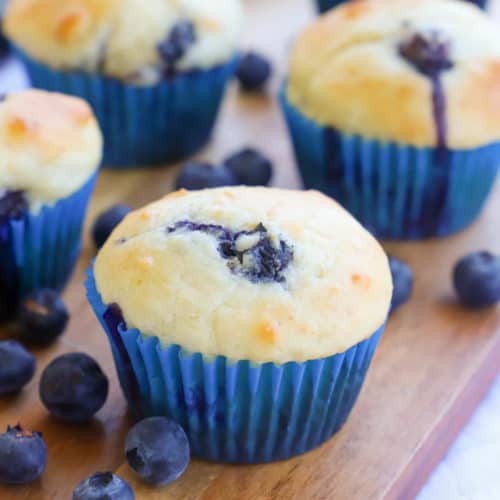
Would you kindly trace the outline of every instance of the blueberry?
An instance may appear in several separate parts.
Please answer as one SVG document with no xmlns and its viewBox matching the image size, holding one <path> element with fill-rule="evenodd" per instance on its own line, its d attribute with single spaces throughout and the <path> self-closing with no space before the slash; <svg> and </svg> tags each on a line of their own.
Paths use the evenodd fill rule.
<svg viewBox="0 0 500 500">
<path fill-rule="evenodd" d="M 396 309 L 408 301 L 412 293 L 413 287 L 413 273 L 408 264 L 394 257 L 389 256 L 389 264 L 393 282 L 393 293 L 391 305 L 391 311 Z"/>
<path fill-rule="evenodd" d="M 272 72 L 272 67 L 270 62 L 263 56 L 255 52 L 250 51 L 242 56 L 240 60 L 236 75 L 242 88 L 246 91 L 260 91 L 264 86 L 270 77 Z"/>
<path fill-rule="evenodd" d="M 229 268 L 233 273 L 241 275 L 254 283 L 261 282 L 272 282 L 283 283 L 285 279 L 284 273 L 293 259 L 293 248 L 284 241 L 274 242 L 265 226 L 261 223 L 251 230 L 235 232 L 226 227 L 215 224 L 204 224 L 186 220 L 182 220 L 171 226 L 166 228 L 167 235 L 177 231 L 199 231 L 212 236 L 218 240 L 218 250 L 221 257 L 226 260 Z"/>
<path fill-rule="evenodd" d="M 216 167 L 206 163 L 188 163 L 182 167 L 175 181 L 175 188 L 179 189 L 183 188 L 189 190 L 195 190 L 225 186 L 237 185 L 237 180 L 232 172 L 225 166 L 218 166 Z"/>
<path fill-rule="evenodd" d="M 110 472 L 97 472 L 79 483 L 74 490 L 72 500 L 134 500 L 135 496 L 132 488 L 129 483 L 118 476 Z"/>
<path fill-rule="evenodd" d="M 401 43 L 399 47 L 399 54 L 403 57 L 420 72 L 428 76 L 434 76 L 445 70 L 451 69 L 453 64 L 450 58 L 450 48 L 447 40 L 442 39 L 437 32 L 432 32 L 428 34 L 415 33 Z"/>
<path fill-rule="evenodd" d="M 174 71 L 175 65 L 184 55 L 190 47 L 192 45 L 196 42 L 196 33 L 194 24 L 192 22 L 185 20 L 181 20 L 174 25 L 170 31 L 166 39 L 158 45 L 158 50 L 163 60 L 167 66 L 167 72 L 170 73 Z"/>
<path fill-rule="evenodd" d="M 189 464 L 190 454 L 189 442 L 185 433 L 181 426 L 175 422 L 165 417 L 152 417 L 142 420 L 130 429 L 126 438 L 125 450 L 128 463 L 133 470 L 141 477 L 148 482 L 157 485 L 163 485 L 173 482 L 181 476 Z"/>
<path fill-rule="evenodd" d="M 0 341 L 0 396 L 13 393 L 18 391 L 28 383 L 32 378 L 34 374 L 36 365 L 35 359 L 32 354 L 28 351 L 18 342 L 14 340 Z"/>
<path fill-rule="evenodd" d="M 68 312 L 64 303 L 56 291 L 49 289 L 40 289 L 31 293 L 24 298 L 21 303 L 19 313 L 19 320 L 22 338 L 35 344 L 40 345 L 48 345 L 63 333 L 68 322 L 69 316 Z"/>
<path fill-rule="evenodd" d="M 39 390 L 41 400 L 52 415 L 62 420 L 75 423 L 89 420 L 105 403 L 108 393 L 108 379 L 94 359 L 84 353 L 70 353 L 58 357 L 49 364 L 42 373 Z"/>
<path fill-rule="evenodd" d="M 272 164 L 270 160 L 258 151 L 252 148 L 246 148 L 225 159 L 224 163 L 233 173 L 237 180 L 238 184 L 251 186 L 268 185 L 272 176 Z"/>
<path fill-rule="evenodd" d="M 479 308 L 492 306 L 500 302 L 500 255 L 494 255 L 487 251 L 479 251 L 467 255 L 458 261 L 453 271 L 453 280 L 454 286 L 459 298 L 464 305 L 471 308 Z"/>
<path fill-rule="evenodd" d="M 118 225 L 131 210 L 127 205 L 120 204 L 113 206 L 100 214 L 95 220 L 92 231 L 93 238 L 96 248 L 101 248 L 117 225 Z"/>
<path fill-rule="evenodd" d="M 0 483 L 15 484 L 26 484 L 35 480 L 42 474 L 45 469 L 47 460 L 47 451 L 45 443 L 40 433 L 23 430 L 19 424 L 14 427 L 7 426 L 7 430 L 4 434 L 0 434 Z"/>
</svg>

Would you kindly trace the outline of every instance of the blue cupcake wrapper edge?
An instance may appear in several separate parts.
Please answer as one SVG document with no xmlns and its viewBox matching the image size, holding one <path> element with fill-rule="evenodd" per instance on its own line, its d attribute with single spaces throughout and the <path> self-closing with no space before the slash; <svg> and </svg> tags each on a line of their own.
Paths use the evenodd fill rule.
<svg viewBox="0 0 500 500">
<path fill-rule="evenodd" d="M 29 213 L 22 219 L 5 221 L 1 228 L 0 257 L 5 268 L 4 274 L 10 274 L 9 278 L 0 284 L 12 297 L 11 307 L 15 307 L 16 302 L 29 292 L 39 288 L 46 287 L 61 290 L 69 279 L 80 253 L 81 245 L 81 233 L 87 206 L 95 184 L 96 174 L 94 174 L 81 188 L 69 196 L 59 200 L 53 205 L 43 205 L 37 213 Z"/>
<path fill-rule="evenodd" d="M 469 225 L 478 217 L 493 186 L 500 166 L 500 142 L 469 150 L 452 150 L 444 152 L 445 162 L 443 166 L 437 159 L 437 150 L 433 148 L 420 148 L 403 144 L 373 140 L 354 135 L 344 134 L 333 128 L 320 125 L 304 115 L 287 100 L 285 85 L 280 91 L 280 101 L 290 134 L 298 167 L 306 187 L 320 190 L 338 201 L 368 229 L 378 237 L 397 239 L 416 239 L 447 236 L 463 229 Z"/>
<path fill-rule="evenodd" d="M 161 346 L 157 337 L 147 337 L 136 329 L 127 329 L 122 326 L 112 332 L 104 318 L 108 309 L 97 292 L 92 268 L 88 271 L 86 283 L 88 299 L 110 342 L 122 388 L 132 410 L 137 418 L 155 415 L 167 415 L 182 425 L 189 438 L 193 455 L 199 458 L 230 463 L 258 463 L 285 459 L 303 453 L 320 445 L 338 431 L 347 418 L 358 396 L 373 355 L 385 325 L 379 329 L 370 337 L 342 353 L 318 360 L 278 364 L 231 360 L 223 356 L 208 356 L 188 352 L 177 345 Z"/>
<path fill-rule="evenodd" d="M 52 91 L 57 91 L 83 98 L 92 106 L 104 134 L 104 166 L 122 168 L 166 163 L 183 158 L 202 148 L 209 140 L 216 121 L 226 86 L 236 70 L 238 58 L 234 58 L 226 63 L 208 70 L 201 70 L 179 75 L 153 86 L 139 86 L 125 83 L 109 77 L 77 71 L 58 71 L 35 61 L 18 48 L 16 52 L 24 63 L 33 84 L 37 87 Z"/>
</svg>

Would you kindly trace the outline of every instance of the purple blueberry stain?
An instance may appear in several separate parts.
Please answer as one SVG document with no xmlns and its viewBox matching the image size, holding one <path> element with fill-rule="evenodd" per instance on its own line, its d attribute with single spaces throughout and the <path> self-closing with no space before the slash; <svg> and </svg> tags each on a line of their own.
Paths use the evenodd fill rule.
<svg viewBox="0 0 500 500">
<path fill-rule="evenodd" d="M 15 255 L 11 221 L 21 221 L 27 217 L 29 208 L 29 204 L 24 191 L 18 190 L 6 190 L 0 196 L 0 322 L 10 321 L 14 316 L 17 309 L 20 294 L 21 278 Z"/>
<path fill-rule="evenodd" d="M 451 46 L 449 41 L 439 31 L 433 30 L 426 33 L 414 33 L 402 42 L 398 48 L 400 55 L 420 73 L 430 79 L 432 87 L 432 102 L 436 136 L 435 163 L 444 175 L 437 173 L 434 180 L 434 189 L 426 201 L 423 217 L 427 222 L 426 232 L 432 234 L 436 227 L 445 222 L 443 218 L 447 217 L 446 208 L 448 193 L 449 177 L 446 168 L 450 158 L 447 141 L 446 97 L 442 82 L 442 73 L 451 69 L 454 65 L 450 55 Z M 431 214 L 440 213 L 441 219 L 437 220 Z"/>
<path fill-rule="evenodd" d="M 118 304 L 113 303 L 108 305 L 103 315 L 103 319 L 106 325 L 113 344 L 117 350 L 124 367 L 123 373 L 126 390 L 131 407 L 136 413 L 136 418 L 143 418 L 144 414 L 141 393 L 139 383 L 134 372 L 134 369 L 129 354 L 120 333 L 120 327 L 126 329 L 127 327 L 121 308 Z"/>
<path fill-rule="evenodd" d="M 407 61 L 418 71 L 430 79 L 432 84 L 432 97 L 434 118 L 436 126 L 437 144 L 438 149 L 446 149 L 446 131 L 447 127 L 446 118 L 446 98 L 442 84 L 441 75 L 444 71 L 450 70 L 453 66 L 450 56 L 450 42 L 443 37 L 438 31 L 432 31 L 427 34 L 415 33 L 405 40 L 399 46 L 399 54 Z"/>
<path fill-rule="evenodd" d="M 253 283 L 284 283 L 286 271 L 293 259 L 293 248 L 281 239 L 277 242 L 273 241 L 266 227 L 261 222 L 252 230 L 235 232 L 221 225 L 197 223 L 187 220 L 182 220 L 166 229 L 167 234 L 182 231 L 201 232 L 214 237 L 218 242 L 218 251 L 221 257 L 227 261 L 227 265 L 233 273 L 244 277 Z M 248 238 L 249 244 L 245 245 L 244 238 Z"/>
</svg>

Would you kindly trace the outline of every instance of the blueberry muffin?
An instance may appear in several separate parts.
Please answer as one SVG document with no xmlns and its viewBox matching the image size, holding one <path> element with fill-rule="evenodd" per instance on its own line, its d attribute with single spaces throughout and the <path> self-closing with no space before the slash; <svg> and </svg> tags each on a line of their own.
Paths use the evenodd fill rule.
<svg viewBox="0 0 500 500">
<path fill-rule="evenodd" d="M 105 139 L 105 163 L 114 166 L 162 163 L 187 155 L 202 147 L 209 139 L 223 95 L 226 84 L 235 70 L 235 52 L 240 25 L 240 0 L 174 0 L 129 0 L 125 2 L 116 0 L 11 0 L 6 14 L 5 25 L 6 33 L 17 47 L 35 86 L 81 96 L 91 103 L 102 127 Z"/>
<path fill-rule="evenodd" d="M 181 190 L 128 215 L 112 234 L 98 255 L 87 282 L 88 297 L 111 342 L 121 383 L 130 405 L 137 416 L 166 415 L 176 419 L 186 429 L 195 456 L 221 461 L 252 463 L 286 458 L 309 450 L 329 438 L 344 423 L 356 399 L 384 325 L 391 301 L 392 283 L 386 255 L 377 242 L 342 208 L 321 193 L 245 187 L 233 187 L 190 192 Z"/>
<path fill-rule="evenodd" d="M 67 282 L 79 253 L 82 223 L 102 154 L 102 137 L 96 120 L 89 106 L 82 100 L 60 94 L 32 90 L 8 94 L 0 103 L 0 201 L 0 321 L 6 321 L 14 315 L 19 299 L 36 288 L 47 287 L 59 289 Z"/>
<path fill-rule="evenodd" d="M 340 6 L 320 18 L 299 37 L 292 51 L 289 76 L 281 96 L 297 159 L 306 186 L 320 189 L 337 199 L 369 229 L 379 236 L 404 239 L 447 235 L 462 229 L 477 218 L 494 182 L 500 162 L 500 34 L 497 26 L 476 6 L 456 0 L 360 0 Z"/>
</svg>

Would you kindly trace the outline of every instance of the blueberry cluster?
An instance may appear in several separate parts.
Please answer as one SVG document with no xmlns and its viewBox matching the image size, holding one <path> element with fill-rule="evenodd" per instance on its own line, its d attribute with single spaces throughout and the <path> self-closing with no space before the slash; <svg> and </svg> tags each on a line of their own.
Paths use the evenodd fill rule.
<svg viewBox="0 0 500 500">
<path fill-rule="evenodd" d="M 267 283 L 273 282 L 284 283 L 285 279 L 284 273 L 293 259 L 293 249 L 282 239 L 277 244 L 273 242 L 266 227 L 260 223 L 253 230 L 234 232 L 222 225 L 197 223 L 187 220 L 183 220 L 167 228 L 167 234 L 179 231 L 199 231 L 215 237 L 219 241 L 218 250 L 221 257 L 227 260 L 229 269 L 234 273 L 243 276 L 254 283 L 262 282 Z M 244 248 L 239 245 L 241 238 L 256 236 L 255 240 L 251 237 L 252 244 Z"/>
<path fill-rule="evenodd" d="M 273 168 L 271 161 L 262 153 L 255 148 L 247 147 L 232 154 L 223 160 L 222 164 L 217 166 L 208 163 L 190 162 L 185 165 L 181 170 L 175 181 L 175 189 L 182 189 L 195 190 L 218 187 L 238 185 L 257 186 L 265 186 L 269 184 L 272 178 Z"/>
</svg>

